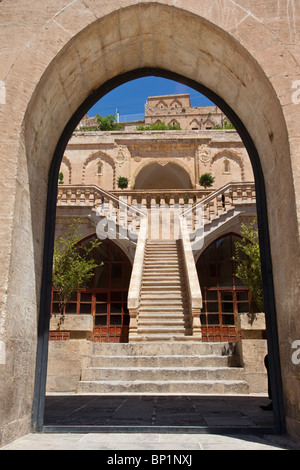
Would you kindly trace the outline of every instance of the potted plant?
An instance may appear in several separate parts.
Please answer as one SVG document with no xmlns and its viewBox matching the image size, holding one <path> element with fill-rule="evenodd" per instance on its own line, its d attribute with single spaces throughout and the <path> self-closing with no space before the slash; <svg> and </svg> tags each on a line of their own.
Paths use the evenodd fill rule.
<svg viewBox="0 0 300 470">
<path fill-rule="evenodd" d="M 122 189 L 124 189 L 128 187 L 128 179 L 125 177 L 121 177 L 121 175 L 118 179 L 118 187 Z"/>
<path fill-rule="evenodd" d="M 59 179 L 59 184 L 64 184 L 64 176 L 62 172 L 59 172 L 58 181 Z"/>
<path fill-rule="evenodd" d="M 205 188 L 205 189 L 212 186 L 215 180 L 215 176 L 214 178 L 210 173 L 205 173 L 201 175 L 199 179 L 199 184 Z"/>
</svg>

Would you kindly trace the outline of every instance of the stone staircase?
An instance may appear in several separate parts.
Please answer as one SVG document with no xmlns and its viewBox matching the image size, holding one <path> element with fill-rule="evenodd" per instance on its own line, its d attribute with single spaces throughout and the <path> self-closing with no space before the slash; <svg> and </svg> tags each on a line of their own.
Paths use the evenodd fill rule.
<svg viewBox="0 0 300 470">
<path fill-rule="evenodd" d="M 159 342 L 149 342 L 147 343 L 131 343 L 123 344 L 101 343 L 94 343 L 89 365 L 82 370 L 81 380 L 78 384 L 77 394 L 173 394 L 200 394 L 249 394 L 248 386 L 244 379 L 244 368 L 238 367 L 239 359 L 235 352 L 234 345 L 226 343 L 176 342 L 163 343 Z"/>
<path fill-rule="evenodd" d="M 171 339 L 181 338 L 192 339 L 191 320 L 189 315 L 188 302 L 186 294 L 184 272 L 182 264 L 182 259 L 181 244 L 180 240 L 165 240 L 161 241 L 151 240 L 147 240 L 145 254 L 138 321 L 138 325 L 137 330 L 140 341 L 167 341 Z"/>
</svg>

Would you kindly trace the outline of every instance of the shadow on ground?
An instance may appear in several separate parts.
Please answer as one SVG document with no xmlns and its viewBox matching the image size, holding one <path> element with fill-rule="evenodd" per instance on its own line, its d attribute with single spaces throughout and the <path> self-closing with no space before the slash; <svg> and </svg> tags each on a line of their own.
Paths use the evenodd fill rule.
<svg viewBox="0 0 300 470">
<path fill-rule="evenodd" d="M 157 433 L 157 428 L 181 428 L 198 429 L 202 427 L 208 429 L 218 428 L 262 430 L 272 432 L 273 424 L 273 412 L 262 410 L 261 406 L 269 405 L 269 399 L 265 397 L 241 396 L 123 396 L 108 396 L 74 395 L 70 396 L 58 395 L 46 396 L 44 422 L 44 427 L 80 427 L 85 426 L 102 427 L 111 429 L 120 427 L 145 428 L 150 432 L 152 427 Z"/>
</svg>

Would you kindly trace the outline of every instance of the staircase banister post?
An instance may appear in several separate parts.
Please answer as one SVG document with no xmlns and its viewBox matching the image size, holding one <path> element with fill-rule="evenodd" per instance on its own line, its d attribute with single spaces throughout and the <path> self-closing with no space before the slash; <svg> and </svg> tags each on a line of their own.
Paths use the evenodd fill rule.
<svg viewBox="0 0 300 470">
<path fill-rule="evenodd" d="M 145 254 L 145 250 L 147 238 L 148 226 L 148 218 L 145 214 L 141 219 L 141 223 L 139 233 L 132 271 L 129 288 L 128 295 L 128 299 L 127 304 L 130 316 L 129 335 L 129 339 L 137 335 L 137 324 L 140 301 L 142 278 L 143 269 Z"/>
<path fill-rule="evenodd" d="M 192 318 L 192 326 L 193 336 L 198 338 L 202 336 L 201 329 L 200 315 L 202 306 L 202 296 L 198 277 L 194 258 L 189 237 L 189 234 L 185 217 L 180 217 L 180 234 L 182 242 L 183 252 L 183 260 L 185 267 L 185 272 L 187 280 L 189 301 Z"/>
</svg>

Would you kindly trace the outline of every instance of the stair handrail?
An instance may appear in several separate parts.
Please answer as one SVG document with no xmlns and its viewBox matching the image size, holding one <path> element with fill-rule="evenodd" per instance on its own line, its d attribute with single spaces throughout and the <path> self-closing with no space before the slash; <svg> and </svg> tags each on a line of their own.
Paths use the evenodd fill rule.
<svg viewBox="0 0 300 470">
<path fill-rule="evenodd" d="M 137 323 L 139 311 L 141 293 L 142 281 L 143 269 L 145 257 L 146 244 L 148 232 L 148 216 L 142 218 L 141 221 L 137 243 L 136 248 L 130 282 L 128 293 L 127 305 L 129 312 L 130 316 L 129 335 L 129 340 L 137 336 Z"/>
<path fill-rule="evenodd" d="M 183 212 L 182 216 L 185 217 L 189 214 L 188 213 L 193 211 L 199 206 L 206 204 L 210 202 L 217 197 L 227 192 L 231 189 L 235 187 L 250 187 L 255 189 L 255 184 L 252 180 L 248 182 L 230 182 L 225 184 L 225 185 L 218 189 L 212 192 L 201 200 L 194 204 L 185 211 Z"/>
<path fill-rule="evenodd" d="M 60 192 L 64 192 L 64 190 L 73 190 L 82 192 L 83 189 L 85 193 L 86 192 L 91 189 L 96 193 L 108 198 L 110 200 L 125 207 L 130 211 L 134 211 L 143 217 L 146 216 L 145 212 L 136 206 L 129 204 L 119 197 L 119 198 L 95 184 L 71 184 L 65 185 L 64 183 L 63 187 L 58 187 L 58 197 Z M 93 205 L 97 207 L 95 203 L 96 199 L 94 199 Z M 61 198 L 60 201 L 61 203 Z"/>
<path fill-rule="evenodd" d="M 180 233 L 183 252 L 183 260 L 186 280 L 187 282 L 187 290 L 192 327 L 193 336 L 200 338 L 202 335 L 201 328 L 200 315 L 202 307 L 202 295 L 194 257 L 191 246 L 187 224 L 185 218 L 181 216 L 179 219 Z"/>
</svg>

